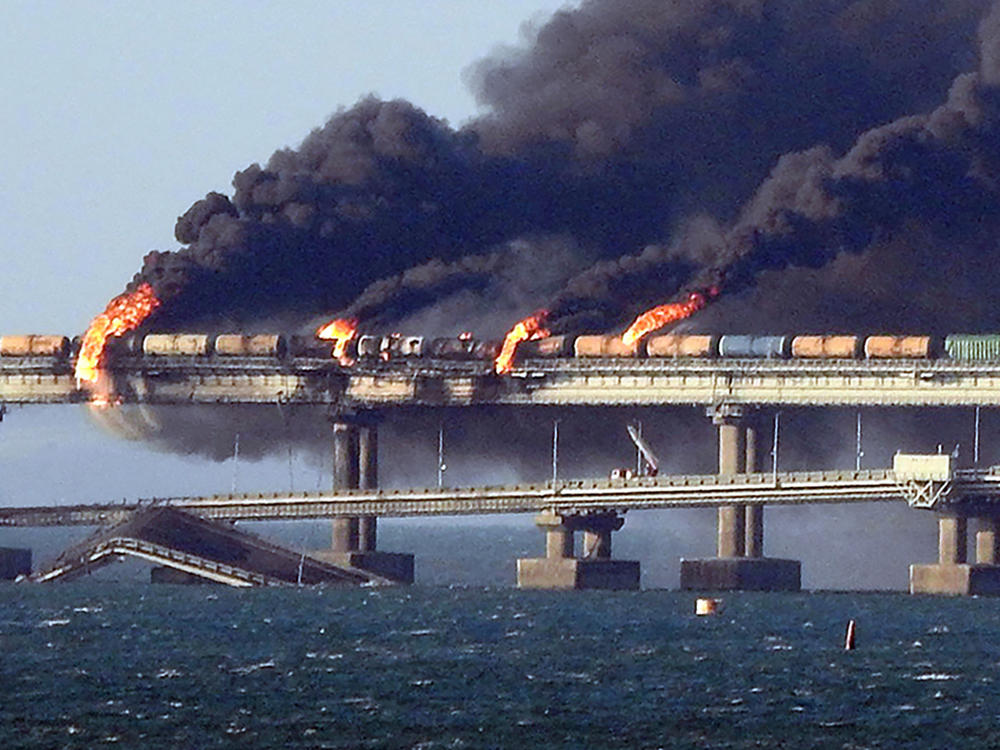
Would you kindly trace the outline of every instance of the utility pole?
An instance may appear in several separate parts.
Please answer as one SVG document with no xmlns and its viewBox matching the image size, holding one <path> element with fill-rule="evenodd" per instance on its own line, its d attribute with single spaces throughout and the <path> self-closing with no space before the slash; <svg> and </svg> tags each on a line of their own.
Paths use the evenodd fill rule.
<svg viewBox="0 0 1000 750">
<path fill-rule="evenodd" d="M 981 406 L 976 406 L 975 411 L 974 449 L 974 466 L 978 467 L 980 460 L 980 430 L 981 410 Z"/>
<path fill-rule="evenodd" d="M 438 441 L 437 468 L 437 485 L 439 489 L 443 488 L 443 483 L 444 473 L 447 467 L 444 461 L 444 431 L 443 422 L 439 422 Z"/>
<path fill-rule="evenodd" d="M 240 439 L 240 434 L 238 431 L 235 435 L 233 457 L 233 467 L 231 491 L 234 495 L 237 491 L 238 481 L 239 455 Z"/>
<path fill-rule="evenodd" d="M 552 455 L 552 482 L 554 488 L 558 478 L 558 454 L 559 432 L 560 419 L 555 419 L 553 422 Z"/>
<path fill-rule="evenodd" d="M 862 448 L 862 418 L 861 411 L 858 409 L 856 420 L 856 472 L 861 470 L 862 459 L 864 454 Z"/>
<path fill-rule="evenodd" d="M 779 441 L 780 420 L 781 412 L 777 411 L 774 416 L 773 438 L 772 449 L 772 475 L 774 484 L 777 484 L 778 463 Z"/>
</svg>

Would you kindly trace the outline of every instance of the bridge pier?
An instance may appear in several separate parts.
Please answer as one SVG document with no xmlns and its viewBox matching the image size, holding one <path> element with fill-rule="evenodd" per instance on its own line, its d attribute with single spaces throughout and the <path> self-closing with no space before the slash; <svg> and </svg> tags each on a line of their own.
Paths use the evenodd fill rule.
<svg viewBox="0 0 1000 750">
<path fill-rule="evenodd" d="M 910 594 L 976 595 L 1000 595 L 1000 568 L 998 555 L 1000 538 L 1000 516 L 990 515 L 980 517 L 976 538 L 976 562 L 971 564 L 967 562 L 968 534 L 968 520 L 966 516 L 955 514 L 940 514 L 938 518 L 939 532 L 939 559 L 937 564 L 915 564 L 910 566 Z"/>
<path fill-rule="evenodd" d="M 719 507 L 717 522 L 717 554 L 715 558 L 688 560 L 682 558 L 680 587 L 684 590 L 729 590 L 796 591 L 801 589 L 801 565 L 799 561 L 764 557 L 764 523 L 763 506 L 759 504 L 737 504 Z M 707 409 L 707 414 L 718 427 L 719 443 L 719 475 L 726 476 L 760 471 L 759 433 L 757 420 L 740 405 L 723 404 Z"/>
<path fill-rule="evenodd" d="M 414 579 L 414 557 L 410 554 L 384 552 L 377 550 L 377 517 L 372 516 L 340 517 L 333 519 L 331 549 L 315 551 L 312 557 L 369 571 L 401 583 L 412 583 Z M 335 490 L 362 489 L 375 489 L 378 485 L 378 463 L 377 424 L 372 420 L 349 419 L 338 415 L 333 422 L 333 486 Z"/>
<path fill-rule="evenodd" d="M 638 589 L 640 584 L 640 565 L 638 561 L 611 560 L 611 534 L 623 526 L 625 519 L 616 513 L 599 513 L 583 515 L 564 515 L 551 511 L 545 511 L 536 516 L 535 523 L 546 533 L 546 558 L 522 558 L 517 560 L 517 583 L 519 588 L 564 589 Z M 575 531 L 583 531 L 583 557 L 575 557 Z"/>
</svg>

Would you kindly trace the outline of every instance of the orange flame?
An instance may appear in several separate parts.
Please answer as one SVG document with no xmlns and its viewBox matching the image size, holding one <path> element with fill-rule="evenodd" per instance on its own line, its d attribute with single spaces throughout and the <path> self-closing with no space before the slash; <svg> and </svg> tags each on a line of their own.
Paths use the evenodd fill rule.
<svg viewBox="0 0 1000 750">
<path fill-rule="evenodd" d="M 120 295 L 111 300 L 103 313 L 95 317 L 84 336 L 76 366 L 75 375 L 77 380 L 97 384 L 108 337 L 119 337 L 136 328 L 161 304 L 150 284 L 144 282 L 133 292 Z"/>
<path fill-rule="evenodd" d="M 495 361 L 495 370 L 497 374 L 507 374 L 513 369 L 513 362 L 518 345 L 523 341 L 545 338 L 551 335 L 549 330 L 544 327 L 548 316 L 548 310 L 540 310 L 517 323 L 505 337 L 501 350 Z"/>
<path fill-rule="evenodd" d="M 344 319 L 336 319 L 320 327 L 315 334 L 318 339 L 325 340 L 331 340 L 335 341 L 332 353 L 333 358 L 337 359 L 341 365 L 348 366 L 354 363 L 346 354 L 347 345 L 357 335 L 358 319 L 354 318 L 346 318 Z"/>
<path fill-rule="evenodd" d="M 651 332 L 673 322 L 687 318 L 707 305 L 711 298 L 715 297 L 720 292 L 715 286 L 703 292 L 691 292 L 685 302 L 663 304 L 640 314 L 622 336 L 622 341 L 626 346 L 630 346 Z"/>
</svg>

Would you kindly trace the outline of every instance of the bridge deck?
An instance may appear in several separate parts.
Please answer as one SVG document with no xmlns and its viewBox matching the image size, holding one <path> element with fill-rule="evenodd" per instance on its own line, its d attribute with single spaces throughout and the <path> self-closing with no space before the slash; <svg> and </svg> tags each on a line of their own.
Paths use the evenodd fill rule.
<svg viewBox="0 0 1000 750">
<path fill-rule="evenodd" d="M 387 517 L 529 513 L 550 509 L 566 513 L 714 506 L 742 503 L 775 505 L 893 501 L 907 500 L 906 484 L 890 470 L 798 472 L 731 475 L 681 475 L 623 480 L 593 479 L 502 486 L 384 490 L 352 490 L 335 492 L 226 494 L 204 497 L 157 498 L 136 503 L 0 508 L 0 526 L 106 525 L 122 520 L 138 510 L 159 505 L 170 506 L 208 518 L 234 520 L 287 520 L 369 515 Z M 947 484 L 949 493 L 942 501 L 1000 502 L 1000 469 L 958 470 Z"/>
<path fill-rule="evenodd" d="M 528 360 L 509 376 L 497 377 L 487 362 L 405 361 L 343 369 L 333 361 L 301 359 L 284 360 L 150 359 L 137 358 L 108 372 L 117 393 L 125 403 L 173 404 L 292 403 L 342 406 L 346 408 L 382 408 L 400 405 L 464 406 L 482 403 L 522 405 L 576 405 L 713 404 L 722 402 L 767 405 L 838 406 L 907 406 L 1000 405 L 1000 363 L 976 363 L 945 360 L 827 360 L 680 360 L 662 359 Z M 39 359 L 0 360 L 0 403 L 84 403 L 90 396 L 77 388 L 70 363 Z"/>
</svg>

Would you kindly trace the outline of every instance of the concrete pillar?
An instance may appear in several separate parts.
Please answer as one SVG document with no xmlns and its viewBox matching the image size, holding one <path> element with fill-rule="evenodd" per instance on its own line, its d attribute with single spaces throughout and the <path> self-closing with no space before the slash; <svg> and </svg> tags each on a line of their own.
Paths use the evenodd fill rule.
<svg viewBox="0 0 1000 750">
<path fill-rule="evenodd" d="M 546 527 L 546 557 L 549 559 L 562 559 L 573 558 L 575 555 L 575 547 L 574 532 L 565 526 L 550 526 Z"/>
<path fill-rule="evenodd" d="M 412 554 L 377 551 L 377 518 L 373 516 L 359 517 L 338 517 L 333 519 L 332 545 L 330 549 L 314 551 L 311 556 L 336 564 L 362 569 L 399 583 L 412 583 L 414 579 L 414 558 Z M 371 414 L 364 418 L 333 417 L 333 487 L 335 491 L 355 489 L 376 489 L 378 484 L 377 426 Z"/>
<path fill-rule="evenodd" d="M 915 594 L 973 595 L 1000 596 L 1000 567 L 997 563 L 1000 555 L 997 544 L 1000 528 L 1000 518 L 993 516 L 980 518 L 976 539 L 976 563 L 971 565 L 967 561 L 967 517 L 958 515 L 939 515 L 939 560 L 937 564 L 915 564 L 910 566 L 910 593 Z"/>
<path fill-rule="evenodd" d="M 359 481 L 358 438 L 356 425 L 345 421 L 335 421 L 333 425 L 333 490 L 357 489 Z M 359 519 L 355 517 L 341 517 L 333 519 L 332 550 L 340 554 L 359 550 Z"/>
<path fill-rule="evenodd" d="M 590 559 L 611 559 L 611 528 L 595 530 L 585 529 L 583 538 L 584 552 L 584 557 Z"/>
<path fill-rule="evenodd" d="M 373 424 L 361 426 L 358 433 L 359 488 L 364 489 L 376 489 L 378 485 L 378 463 L 377 426 Z M 364 516 L 359 519 L 359 550 L 365 552 L 375 551 L 377 547 L 377 516 Z"/>
<path fill-rule="evenodd" d="M 612 532 L 622 527 L 624 518 L 614 513 L 564 516 L 552 509 L 536 515 L 535 522 L 546 534 L 546 556 L 542 558 L 522 558 L 517 561 L 517 585 L 522 588 L 589 589 L 638 589 L 640 581 L 640 567 L 637 561 L 610 560 Z M 580 558 L 575 557 L 574 534 L 578 530 L 583 531 L 585 540 L 584 555 Z"/>
<path fill-rule="evenodd" d="M 725 417 L 717 421 L 719 433 L 719 475 L 729 475 L 741 473 L 745 470 L 746 453 L 745 432 L 741 429 L 740 418 Z"/>
<path fill-rule="evenodd" d="M 742 504 L 719 507 L 718 515 L 717 557 L 707 559 L 681 560 L 680 582 L 682 590 L 720 591 L 725 590 L 798 591 L 801 587 L 801 566 L 799 561 L 763 557 L 763 506 Z M 719 428 L 719 474 L 724 476 L 738 473 L 759 471 L 760 448 L 758 431 L 745 407 L 738 404 L 719 404 L 708 409 L 707 414 Z"/>
<path fill-rule="evenodd" d="M 336 421 L 333 425 L 333 490 L 353 489 L 358 487 L 359 478 L 358 469 L 358 450 L 357 429 L 355 425 L 344 421 Z"/>
<path fill-rule="evenodd" d="M 954 565 L 967 563 L 967 520 L 964 516 L 950 515 L 940 515 L 939 520 L 939 565 Z"/>
<path fill-rule="evenodd" d="M 339 553 L 347 553 L 359 550 L 359 519 L 355 517 L 339 517 L 333 519 L 332 542 L 332 551 Z"/>
<path fill-rule="evenodd" d="M 745 470 L 746 451 L 745 444 L 745 433 L 741 424 L 742 413 L 734 411 L 730 413 L 716 413 L 713 417 L 713 421 L 719 428 L 719 475 L 729 475 L 741 473 Z M 745 506 L 741 505 L 721 506 L 718 511 L 717 557 L 742 557 L 745 552 Z"/>
<path fill-rule="evenodd" d="M 993 565 L 1000 565 L 1000 517 L 994 516 L 980 518 L 976 538 L 976 564 Z"/>
<path fill-rule="evenodd" d="M 753 558 L 763 557 L 764 527 L 764 505 L 753 504 L 745 506 L 745 556 Z M 754 473 L 761 471 L 760 460 L 760 453 L 758 449 L 760 436 L 758 430 L 758 426 L 754 421 L 750 421 L 745 427 L 745 472 Z"/>
</svg>

